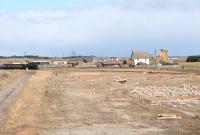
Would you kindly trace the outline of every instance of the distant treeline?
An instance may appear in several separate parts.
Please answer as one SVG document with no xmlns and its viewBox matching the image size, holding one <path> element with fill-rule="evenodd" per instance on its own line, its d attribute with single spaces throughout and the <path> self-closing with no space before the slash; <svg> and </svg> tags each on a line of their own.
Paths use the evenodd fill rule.
<svg viewBox="0 0 200 135">
<path fill-rule="evenodd" d="M 39 59 L 43 58 L 41 59 L 49 59 L 51 57 L 44 57 L 32 55 L 23 56 L 19 56 L 13 55 L 15 56 L 0 56 L 1 59 L 12 58 L 28 58 Z"/>
<path fill-rule="evenodd" d="M 198 56 L 190 56 L 187 58 L 187 62 L 200 62 L 200 55 Z"/>
<path fill-rule="evenodd" d="M 62 57 L 53 57 L 41 56 L 33 55 L 19 56 L 13 55 L 15 56 L 0 56 L 0 59 L 13 58 L 22 58 L 37 59 L 45 59 L 60 58 L 66 59 L 69 58 L 77 58 L 75 59 L 80 58 L 84 58 L 82 59 L 86 58 L 85 59 L 91 58 L 96 56 L 76 56 Z"/>
</svg>

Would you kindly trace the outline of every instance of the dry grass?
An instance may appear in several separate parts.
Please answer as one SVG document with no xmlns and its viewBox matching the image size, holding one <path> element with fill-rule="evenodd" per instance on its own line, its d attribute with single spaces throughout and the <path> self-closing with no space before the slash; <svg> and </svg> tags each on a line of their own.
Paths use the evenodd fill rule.
<svg viewBox="0 0 200 135">
<path fill-rule="evenodd" d="M 39 71 L 32 75 L 29 79 L 28 79 L 26 87 L 23 88 L 22 91 L 19 96 L 21 98 L 15 98 L 17 99 L 13 102 L 11 104 L 7 109 L 6 112 L 7 119 L 4 121 L 3 126 L 0 127 L 0 135 L 2 131 L 3 132 L 8 134 L 10 132 L 16 135 L 35 135 L 35 129 L 39 124 L 41 115 L 44 117 L 41 112 L 41 109 L 42 99 L 44 95 L 44 85 L 50 74 L 51 73 L 43 71 Z"/>
<path fill-rule="evenodd" d="M 0 63 L 22 63 L 26 61 L 26 59 L 22 58 L 7 58 L 5 59 L 0 59 Z"/>
<path fill-rule="evenodd" d="M 193 72 L 198 71 L 199 73 L 200 69 L 200 62 L 180 62 L 182 63 L 178 63 L 183 66 L 184 66 L 184 70 L 195 71 Z"/>
<path fill-rule="evenodd" d="M 21 76 L 22 71 L 18 70 L 0 70 L 0 91 L 7 88 L 16 78 L 17 80 L 17 76 L 18 78 L 20 74 Z"/>
<path fill-rule="evenodd" d="M 200 67 L 200 62 L 180 62 L 182 63 L 178 63 L 181 65 L 191 67 Z"/>
</svg>

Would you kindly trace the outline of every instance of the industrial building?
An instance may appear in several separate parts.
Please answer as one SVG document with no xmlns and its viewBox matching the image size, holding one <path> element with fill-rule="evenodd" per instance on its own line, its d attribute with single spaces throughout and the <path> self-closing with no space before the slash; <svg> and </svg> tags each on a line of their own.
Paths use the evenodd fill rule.
<svg viewBox="0 0 200 135">
<path fill-rule="evenodd" d="M 160 54 L 157 56 L 156 57 L 157 62 L 161 64 L 168 64 L 169 62 L 169 57 L 168 50 L 161 49 Z"/>
</svg>

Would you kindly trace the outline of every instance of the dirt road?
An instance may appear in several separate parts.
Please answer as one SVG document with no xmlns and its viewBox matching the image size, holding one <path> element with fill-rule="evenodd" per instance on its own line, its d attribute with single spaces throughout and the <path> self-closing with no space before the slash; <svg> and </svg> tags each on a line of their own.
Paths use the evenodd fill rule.
<svg viewBox="0 0 200 135">
<path fill-rule="evenodd" d="M 5 90 L 7 87 L 8 89 L 8 86 L 20 76 L 23 72 L 24 71 L 18 70 L 1 70 L 0 68 L 0 91 Z"/>
<path fill-rule="evenodd" d="M 57 70 L 40 70 L 30 77 L 26 83 L 26 87 L 24 87 L 19 95 L 8 107 L 5 112 L 6 116 L 0 129 L 1 134 L 12 135 L 99 135 L 157 135 L 179 134 L 183 135 L 192 134 L 196 135 L 200 134 L 200 121 L 197 115 L 189 115 L 199 113 L 200 76 L 191 74 L 166 74 L 159 73 L 153 74 L 139 73 L 109 72 L 88 72 Z M 125 84 L 120 82 L 125 80 Z"/>
<path fill-rule="evenodd" d="M 0 118 L 0 123 L 3 119 L 5 114 L 3 113 L 6 108 L 9 104 L 10 103 L 13 101 L 20 92 L 25 84 L 26 84 L 26 81 L 30 75 L 31 74 L 25 73 L 23 74 L 16 80 L 6 89 L 1 91 L 0 94 L 0 115 L 1 113 Z"/>
</svg>

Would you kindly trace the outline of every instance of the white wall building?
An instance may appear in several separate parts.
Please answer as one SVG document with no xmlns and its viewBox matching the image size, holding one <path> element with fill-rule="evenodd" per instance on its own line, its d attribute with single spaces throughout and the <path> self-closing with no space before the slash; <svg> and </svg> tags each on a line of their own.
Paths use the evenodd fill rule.
<svg viewBox="0 0 200 135">
<path fill-rule="evenodd" d="M 131 57 L 134 61 L 134 65 L 149 65 L 150 63 L 150 57 L 148 53 L 149 52 L 140 51 L 136 51 L 138 52 L 133 52 Z"/>
<path fill-rule="evenodd" d="M 54 60 L 53 65 L 67 65 L 68 64 L 67 61 L 55 61 Z"/>
<path fill-rule="evenodd" d="M 134 59 L 134 64 L 137 65 L 142 64 L 149 65 L 150 63 L 149 59 L 147 58 L 140 58 L 138 59 Z"/>
</svg>

